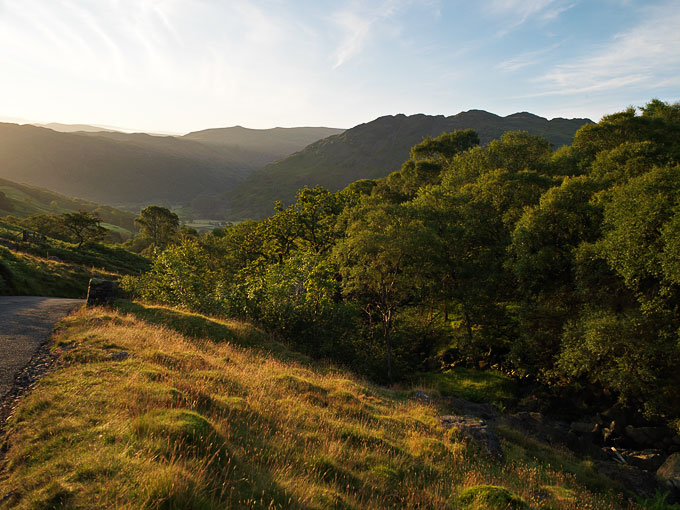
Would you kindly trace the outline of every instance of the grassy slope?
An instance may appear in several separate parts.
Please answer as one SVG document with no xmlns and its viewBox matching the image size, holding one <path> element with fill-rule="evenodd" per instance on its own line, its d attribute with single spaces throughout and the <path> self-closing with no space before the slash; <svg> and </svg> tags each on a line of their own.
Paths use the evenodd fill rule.
<svg viewBox="0 0 680 510">
<path fill-rule="evenodd" d="M 89 279 L 93 277 L 116 279 L 122 274 L 139 274 L 147 270 L 150 262 L 146 258 L 123 249 L 101 245 L 83 246 L 79 251 L 74 245 L 48 238 L 46 243 L 42 245 L 14 242 L 10 243 L 14 248 L 0 246 L 0 295 L 34 295 L 62 297 L 85 298 Z M 7 239 L 15 241 L 21 232 L 20 228 L 4 222 L 0 222 L 0 243 Z"/>
<path fill-rule="evenodd" d="M 0 205 L 0 216 L 10 215 L 21 218 L 34 214 L 44 214 L 57 215 L 68 212 L 83 210 L 96 213 L 102 218 L 104 227 L 130 236 L 136 228 L 134 224 L 135 215 L 131 213 L 89 201 L 65 196 L 45 189 L 13 182 L 0 178 L 0 191 L 4 193 L 11 202 L 11 209 L 4 209 Z"/>
<path fill-rule="evenodd" d="M 58 368 L 42 379 L 11 419 L 5 442 L 5 464 L 0 476 L 0 507 L 5 508 L 342 508 L 446 508 L 469 497 L 466 488 L 488 484 L 506 487 L 533 508 L 618 508 L 615 497 L 591 492 L 586 486 L 598 480 L 589 467 L 563 454 L 510 437 L 503 442 L 509 458 L 504 466 L 486 460 L 474 447 L 439 427 L 437 417 L 445 410 L 407 400 L 407 391 L 394 391 L 374 386 L 334 367 L 318 367 L 244 323 L 212 319 L 165 308 L 123 303 L 121 311 L 87 310 L 63 320 L 56 335 Z M 487 495 L 509 497 L 504 492 L 482 487 L 479 492 Z"/>
</svg>

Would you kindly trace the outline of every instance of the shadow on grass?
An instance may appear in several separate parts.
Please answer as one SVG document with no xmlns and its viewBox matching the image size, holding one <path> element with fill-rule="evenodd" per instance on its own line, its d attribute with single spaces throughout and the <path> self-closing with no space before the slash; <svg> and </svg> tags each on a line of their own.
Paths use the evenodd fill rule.
<svg viewBox="0 0 680 510">
<path fill-rule="evenodd" d="M 502 373 L 491 370 L 475 370 L 461 367 L 457 367 L 442 372 L 434 373 L 422 373 L 414 377 L 414 381 L 426 387 L 431 387 L 437 390 L 442 396 L 452 396 L 476 402 L 491 403 L 504 407 L 514 404 L 517 398 L 518 390 L 516 382 Z"/>
<path fill-rule="evenodd" d="M 294 361 L 304 364 L 310 363 L 310 358 L 300 353 L 294 352 L 281 342 L 272 339 L 263 332 L 251 324 L 235 320 L 210 318 L 199 314 L 153 305 L 144 305 L 134 302 L 120 300 L 115 302 L 115 307 L 119 312 L 132 314 L 139 319 L 154 325 L 163 326 L 176 331 L 185 336 L 198 339 L 208 339 L 215 342 L 229 342 L 242 347 L 254 348 L 268 352 L 280 359 L 286 361 Z"/>
</svg>

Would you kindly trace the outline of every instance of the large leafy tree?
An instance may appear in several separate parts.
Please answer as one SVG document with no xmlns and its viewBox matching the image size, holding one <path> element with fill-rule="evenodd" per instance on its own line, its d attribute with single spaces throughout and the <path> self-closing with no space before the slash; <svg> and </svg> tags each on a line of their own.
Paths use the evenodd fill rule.
<svg viewBox="0 0 680 510">
<path fill-rule="evenodd" d="M 135 219 L 135 223 L 140 226 L 142 235 L 151 239 L 153 248 L 156 249 L 163 249 L 174 239 L 179 227 L 179 218 L 175 213 L 164 207 L 155 205 L 151 205 L 142 210 L 139 216 Z"/>
<path fill-rule="evenodd" d="M 402 206 L 367 200 L 348 213 L 350 217 L 344 239 L 337 244 L 333 254 L 342 278 L 342 289 L 345 296 L 361 304 L 367 319 L 371 323 L 376 317 L 381 327 L 385 348 L 387 378 L 391 384 L 394 380 L 393 361 L 393 339 L 395 316 L 404 306 L 420 301 L 427 290 L 427 279 L 431 258 L 426 255 L 433 245 L 429 230 Z"/>
<path fill-rule="evenodd" d="M 82 211 L 61 214 L 60 221 L 64 228 L 72 237 L 78 245 L 79 249 L 85 242 L 92 241 L 98 241 L 105 237 L 107 230 L 100 225 L 102 219 L 92 214 L 81 210 Z"/>
</svg>

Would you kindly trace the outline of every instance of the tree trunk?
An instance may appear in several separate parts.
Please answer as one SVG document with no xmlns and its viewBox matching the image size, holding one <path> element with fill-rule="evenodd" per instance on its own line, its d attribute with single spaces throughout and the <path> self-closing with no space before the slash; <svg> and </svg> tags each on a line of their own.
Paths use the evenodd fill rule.
<svg viewBox="0 0 680 510">
<path fill-rule="evenodd" d="M 393 383 L 392 360 L 391 345 L 391 311 L 386 314 L 384 318 L 384 334 L 386 342 L 386 351 L 387 371 L 388 379 L 391 386 Z"/>
<path fill-rule="evenodd" d="M 473 339 L 471 323 L 470 317 L 467 311 L 464 309 L 463 313 L 465 326 L 466 328 L 469 340 L 471 347 L 473 344 Z"/>
</svg>

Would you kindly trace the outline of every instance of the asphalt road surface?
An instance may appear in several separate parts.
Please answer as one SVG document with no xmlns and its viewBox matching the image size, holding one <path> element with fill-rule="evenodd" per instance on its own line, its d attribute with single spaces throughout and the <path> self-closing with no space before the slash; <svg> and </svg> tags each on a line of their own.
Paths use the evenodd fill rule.
<svg viewBox="0 0 680 510">
<path fill-rule="evenodd" d="M 49 339 L 54 325 L 60 319 L 84 303 L 84 300 L 59 298 L 15 296 L 0 296 L 0 399 L 12 388 L 15 375 L 24 368 L 41 345 Z"/>
</svg>

